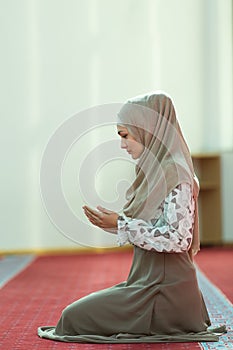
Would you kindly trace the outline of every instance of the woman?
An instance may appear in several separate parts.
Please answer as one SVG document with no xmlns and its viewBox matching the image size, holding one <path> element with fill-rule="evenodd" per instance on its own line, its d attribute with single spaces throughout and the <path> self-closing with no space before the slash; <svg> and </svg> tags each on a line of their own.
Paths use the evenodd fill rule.
<svg viewBox="0 0 233 350">
<path fill-rule="evenodd" d="M 197 200 L 199 187 L 194 172 L 189 150 L 181 132 L 172 101 L 166 94 L 153 93 L 134 98 L 126 102 L 118 113 L 118 133 L 121 138 L 121 145 L 137 162 L 135 180 L 127 192 L 127 202 L 120 214 L 101 207 L 94 210 L 86 206 L 83 207 L 85 214 L 91 223 L 105 230 L 117 233 L 118 245 L 123 245 L 128 242 L 134 245 L 134 256 L 132 266 L 126 281 L 107 289 L 89 295 L 78 300 L 65 308 L 56 327 L 40 327 L 38 333 L 40 337 L 70 342 L 125 343 L 155 342 L 218 341 L 218 336 L 207 329 L 210 324 L 208 313 L 197 283 L 196 274 L 192 259 L 199 249 L 199 241 Z"/>
</svg>

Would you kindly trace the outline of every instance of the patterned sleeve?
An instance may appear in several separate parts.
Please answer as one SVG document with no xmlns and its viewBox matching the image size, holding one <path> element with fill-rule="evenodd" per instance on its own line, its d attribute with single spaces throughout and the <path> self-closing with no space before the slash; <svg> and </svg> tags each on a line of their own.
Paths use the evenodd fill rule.
<svg viewBox="0 0 233 350">
<path fill-rule="evenodd" d="M 132 219 L 125 216 L 120 216 L 118 219 L 118 237 L 117 241 L 119 246 L 130 243 L 146 250 L 154 250 L 160 252 L 174 252 L 178 253 L 189 250 L 192 240 L 192 234 L 194 219 L 194 213 L 195 207 L 194 200 L 192 196 L 191 187 L 189 184 L 184 183 L 179 185 L 169 194 L 156 211 L 154 219 L 147 221 L 139 219 Z"/>
</svg>

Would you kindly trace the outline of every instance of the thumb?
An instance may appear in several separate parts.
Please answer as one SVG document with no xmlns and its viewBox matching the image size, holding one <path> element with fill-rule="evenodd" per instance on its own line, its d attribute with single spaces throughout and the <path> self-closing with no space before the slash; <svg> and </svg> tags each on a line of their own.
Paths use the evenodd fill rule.
<svg viewBox="0 0 233 350">
<path fill-rule="evenodd" d="M 111 214 L 111 211 L 107 209 L 100 206 L 97 206 L 97 209 L 101 212 L 105 214 Z"/>
</svg>

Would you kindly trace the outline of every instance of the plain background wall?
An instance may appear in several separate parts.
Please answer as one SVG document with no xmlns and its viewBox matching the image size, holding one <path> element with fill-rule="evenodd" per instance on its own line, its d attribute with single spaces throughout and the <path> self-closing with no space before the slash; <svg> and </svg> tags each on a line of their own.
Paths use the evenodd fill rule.
<svg viewBox="0 0 233 350">
<path fill-rule="evenodd" d="M 0 36 L 1 40 L 1 155 L 1 250 L 13 250 L 36 249 L 77 246 L 75 243 L 63 236 L 51 222 L 42 204 L 40 192 L 39 177 L 42 156 L 49 139 L 60 124 L 79 111 L 96 105 L 117 102 L 121 103 L 130 97 L 154 90 L 165 90 L 173 97 L 183 130 L 192 152 L 224 151 L 233 149 L 232 78 L 232 2 L 228 0 L 145 0 L 136 2 L 132 0 L 59 0 L 11 0 L 5 1 L 1 0 Z M 94 246 L 107 246 L 115 244 L 115 237 L 97 229 L 91 231 L 91 240 Z M 74 184 L 64 180 L 75 208 L 81 208 L 83 201 L 73 190 Z M 83 152 L 98 139 L 98 135 L 83 141 Z M 103 134 L 107 138 L 114 138 L 114 130 L 107 127 Z M 77 229 L 77 240 L 81 242 L 85 233 Z M 114 178 L 115 168 L 112 166 L 112 177 L 110 167 L 110 178 Z M 71 173 L 67 170 L 67 179 L 71 178 Z M 67 169 L 72 172 L 72 162 Z M 100 188 L 103 183 L 98 179 Z"/>
<path fill-rule="evenodd" d="M 223 233 L 224 241 L 227 242 L 232 243 L 233 241 L 232 222 L 232 209 L 233 187 L 232 179 L 233 167 L 233 152 L 225 152 L 222 154 L 221 163 L 222 171 L 221 175 L 222 179 L 222 213 L 223 229 Z"/>
</svg>

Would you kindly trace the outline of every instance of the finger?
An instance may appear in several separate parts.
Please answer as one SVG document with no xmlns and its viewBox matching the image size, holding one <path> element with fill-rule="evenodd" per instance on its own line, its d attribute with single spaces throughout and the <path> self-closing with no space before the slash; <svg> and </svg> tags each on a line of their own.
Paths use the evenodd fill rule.
<svg viewBox="0 0 233 350">
<path fill-rule="evenodd" d="M 93 215 L 87 212 L 87 213 L 84 214 L 86 215 L 88 219 L 93 219 L 94 221 L 95 217 Z"/>
<path fill-rule="evenodd" d="M 86 209 L 84 209 L 84 213 L 88 218 L 93 216 L 93 214 L 92 214 Z"/>
<path fill-rule="evenodd" d="M 103 214 L 88 207 L 84 207 L 83 210 L 84 208 L 84 212 L 87 216 L 92 217 L 97 219 L 101 218 Z"/>
<path fill-rule="evenodd" d="M 91 214 L 87 214 L 86 217 L 87 215 L 88 220 L 92 222 L 94 224 L 98 224 L 102 221 L 101 220 L 100 218 L 95 216 Z"/>
<path fill-rule="evenodd" d="M 93 209 L 87 206 L 83 206 L 83 209 L 87 212 L 93 213 L 97 213 L 98 212 Z"/>
<path fill-rule="evenodd" d="M 89 207 L 86 206 L 82 208 L 86 211 L 84 212 L 86 212 L 96 216 L 99 216 L 100 213 L 97 211 Z"/>
<path fill-rule="evenodd" d="M 88 217 L 89 222 L 94 225 L 99 227 L 100 225 L 100 224 L 97 220 L 97 219 L 92 218 L 94 217 Z"/>
<path fill-rule="evenodd" d="M 97 206 L 97 209 L 101 212 L 108 215 L 111 214 L 112 211 L 109 210 L 100 206 Z"/>
</svg>

